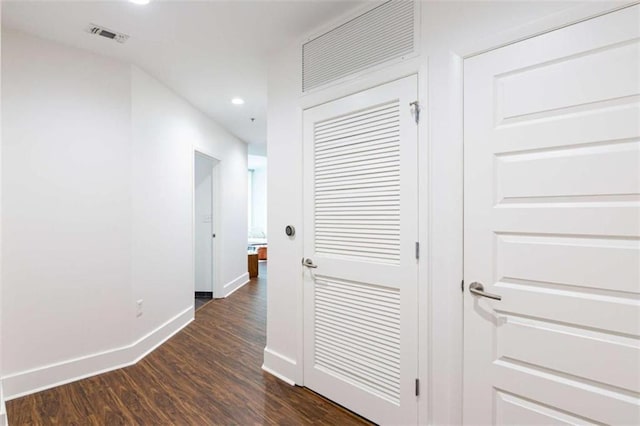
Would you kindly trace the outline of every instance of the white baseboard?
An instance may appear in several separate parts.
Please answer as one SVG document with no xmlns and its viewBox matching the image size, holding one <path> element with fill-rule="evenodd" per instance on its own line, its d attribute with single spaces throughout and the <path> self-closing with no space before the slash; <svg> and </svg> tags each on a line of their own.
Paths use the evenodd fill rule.
<svg viewBox="0 0 640 426">
<path fill-rule="evenodd" d="M 8 375 L 2 378 L 5 400 L 9 400 L 110 371 L 132 365 L 136 363 L 183 328 L 193 321 L 194 315 L 193 305 L 186 309 L 157 328 L 131 344 L 126 346 L 41 367 Z"/>
<path fill-rule="evenodd" d="M 133 355 L 135 356 L 134 360 L 131 364 L 137 363 L 193 321 L 195 311 L 192 305 L 169 320 L 156 329 L 139 339 L 132 345 L 135 349 Z"/>
<path fill-rule="evenodd" d="M 243 286 L 247 284 L 250 280 L 248 272 L 241 275 L 235 279 L 224 285 L 223 290 L 224 298 L 229 296 Z"/>
<path fill-rule="evenodd" d="M 291 385 L 295 385 L 296 381 L 292 378 L 296 377 L 297 365 L 295 361 L 268 348 L 264 348 L 264 359 L 262 367 L 263 370 Z"/>
</svg>

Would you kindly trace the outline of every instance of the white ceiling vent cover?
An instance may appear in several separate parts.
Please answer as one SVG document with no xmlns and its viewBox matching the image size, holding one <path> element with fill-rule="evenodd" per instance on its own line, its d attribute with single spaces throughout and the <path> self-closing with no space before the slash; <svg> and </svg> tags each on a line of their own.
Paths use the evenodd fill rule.
<svg viewBox="0 0 640 426">
<path fill-rule="evenodd" d="M 397 59 L 414 52 L 415 12 L 414 2 L 402 0 L 391 0 L 307 42 L 302 46 L 303 66 L 303 91 L 309 90 L 391 60 Z"/>
<path fill-rule="evenodd" d="M 130 36 L 125 34 L 113 31 L 101 26 L 93 24 L 89 24 L 89 25 L 86 29 L 87 32 L 93 34 L 101 36 L 110 39 L 114 40 L 120 43 L 123 43 L 127 41 Z"/>
</svg>

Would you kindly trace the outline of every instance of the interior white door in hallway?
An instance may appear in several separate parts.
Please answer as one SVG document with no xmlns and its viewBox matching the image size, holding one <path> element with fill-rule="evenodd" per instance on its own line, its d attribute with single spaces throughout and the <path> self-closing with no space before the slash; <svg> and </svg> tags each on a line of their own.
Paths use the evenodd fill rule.
<svg viewBox="0 0 640 426">
<path fill-rule="evenodd" d="M 416 379 L 417 375 L 417 262 L 416 258 L 417 218 L 417 127 L 410 104 L 417 99 L 417 76 L 411 76 L 304 111 L 304 253 L 305 257 L 304 308 L 304 382 L 305 386 L 380 424 L 411 424 L 417 421 Z"/>
<path fill-rule="evenodd" d="M 640 174 L 640 6 L 633 6 L 464 60 L 464 379 L 463 416 L 465 424 L 640 424 Z M 474 282 L 482 284 L 484 292 L 501 296 L 501 301 L 470 292 Z"/>
<path fill-rule="evenodd" d="M 194 218 L 195 222 L 194 229 L 195 275 L 195 292 L 214 293 L 214 195 L 214 170 L 217 160 L 195 151 L 194 164 Z"/>
</svg>

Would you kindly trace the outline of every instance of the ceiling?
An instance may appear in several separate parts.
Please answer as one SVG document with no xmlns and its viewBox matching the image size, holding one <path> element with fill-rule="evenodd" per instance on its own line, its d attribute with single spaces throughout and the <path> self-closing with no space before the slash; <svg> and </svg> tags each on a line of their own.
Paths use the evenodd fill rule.
<svg viewBox="0 0 640 426">
<path fill-rule="evenodd" d="M 144 6 L 133 4 L 127 0 L 107 1 L 20 1 L 3 0 L 2 5 L 2 25 L 136 64 L 157 78 L 250 145 L 250 153 L 264 153 L 266 141 L 267 77 L 267 63 L 270 55 L 326 22 L 362 5 L 362 1 L 216 1 L 152 0 L 150 4 Z M 91 23 L 130 35 L 130 39 L 124 44 L 89 34 L 84 29 Z M 240 106 L 232 105 L 230 100 L 237 96 L 244 98 L 245 104 Z"/>
</svg>

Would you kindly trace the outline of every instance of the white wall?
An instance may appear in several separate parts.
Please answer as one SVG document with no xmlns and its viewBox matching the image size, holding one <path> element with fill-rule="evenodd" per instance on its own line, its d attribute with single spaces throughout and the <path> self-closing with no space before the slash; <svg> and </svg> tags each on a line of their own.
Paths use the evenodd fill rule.
<svg viewBox="0 0 640 426">
<path fill-rule="evenodd" d="M 302 384 L 301 356 L 298 343 L 302 336 L 301 331 L 294 323 L 299 321 L 302 310 L 301 290 L 297 288 L 302 285 L 302 273 L 298 264 L 303 254 L 302 235 L 302 130 L 301 111 L 297 100 L 301 86 L 299 46 L 294 44 L 273 57 L 269 67 L 268 86 L 267 139 L 267 156 L 269 163 L 267 189 L 270 195 L 268 201 L 269 265 L 269 283 L 267 291 L 267 344 L 264 354 L 264 368 L 292 383 Z M 291 239 L 281 232 L 288 224 L 297 228 L 297 235 Z"/>
<path fill-rule="evenodd" d="M 221 204 L 219 227 L 215 234 L 220 248 L 220 294 L 226 295 L 248 281 L 246 253 L 247 231 L 247 146 L 157 81 L 135 67 L 133 73 L 133 126 L 134 144 L 133 207 L 134 251 L 134 293 L 138 299 L 144 295 L 153 295 L 152 306 L 157 302 L 159 308 L 166 303 L 177 303 L 171 297 L 177 298 L 179 306 L 186 307 L 193 303 L 193 288 L 189 288 L 189 293 L 183 293 L 183 288 L 193 281 L 193 276 L 186 280 L 187 269 L 192 270 L 193 260 L 191 236 L 191 197 L 193 174 L 192 168 L 194 149 L 218 160 Z M 161 324 L 162 316 L 151 313 L 149 328 Z M 149 252 L 148 247 L 154 247 L 162 256 Z M 184 232 L 188 225 L 189 233 Z"/>
<path fill-rule="evenodd" d="M 420 397 L 420 422 L 436 424 L 461 424 L 462 366 L 462 295 L 460 288 L 462 271 L 462 58 L 481 46 L 494 47 L 616 7 L 620 3 L 540 2 L 421 2 L 420 57 L 305 95 L 301 94 L 300 39 L 273 56 L 269 69 L 268 94 L 269 98 L 267 147 L 269 163 L 268 179 L 269 273 L 267 332 L 267 344 L 264 355 L 264 368 L 292 383 L 303 384 L 302 365 L 302 273 L 299 261 L 303 257 L 302 234 L 302 109 L 414 73 L 419 73 L 419 98 L 424 108 L 420 128 L 420 238 L 426 248 L 426 255 L 420 258 L 420 379 L 429 384 L 428 393 Z M 293 240 L 280 232 L 287 224 L 295 225 L 299 232 Z"/>
<path fill-rule="evenodd" d="M 4 31 L 2 40 L 3 134 L 2 183 L 3 307 L 3 372 L 7 375 L 124 345 L 132 340 L 131 321 L 133 314 L 130 277 L 131 261 L 130 207 L 131 203 L 130 74 L 128 65 L 9 31 Z"/>
<path fill-rule="evenodd" d="M 194 175 L 195 197 L 194 203 L 195 235 L 195 292 L 213 292 L 212 272 L 213 270 L 213 213 L 212 209 L 213 195 L 213 160 L 198 154 L 195 157 L 195 171 Z"/>
<path fill-rule="evenodd" d="M 234 287 L 248 280 L 246 269 L 246 145 L 150 76 L 133 66 L 4 28 L 2 42 L 3 127 L 2 132 L 2 272 L 3 376 L 7 398 L 134 362 L 193 319 L 194 276 L 193 235 L 193 146 L 215 153 L 221 161 L 221 178 L 225 186 L 221 195 L 227 207 L 220 218 L 224 227 L 222 283 Z M 143 316 L 136 317 L 136 302 L 143 298 Z"/>
</svg>

